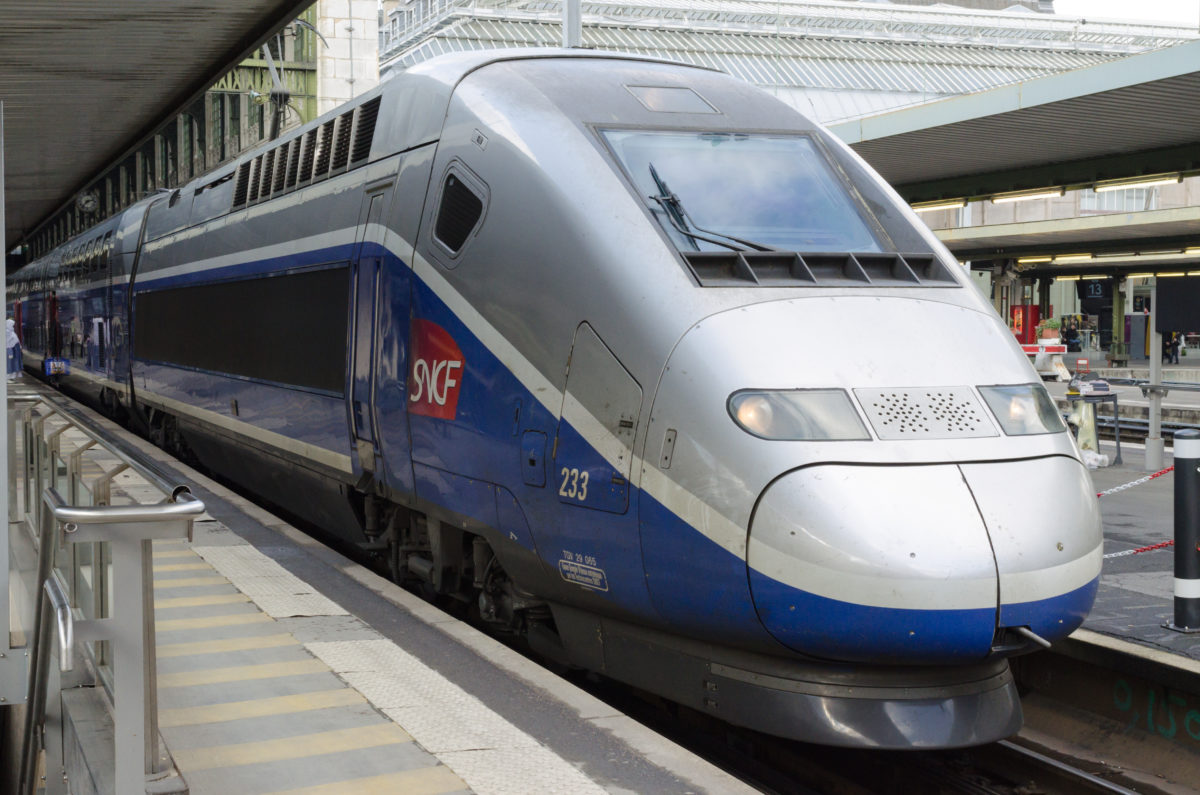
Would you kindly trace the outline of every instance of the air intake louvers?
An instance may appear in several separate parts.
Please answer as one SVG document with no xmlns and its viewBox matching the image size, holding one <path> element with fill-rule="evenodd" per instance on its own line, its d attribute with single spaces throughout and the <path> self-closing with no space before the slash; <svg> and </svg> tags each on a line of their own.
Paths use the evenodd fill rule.
<svg viewBox="0 0 1200 795">
<path fill-rule="evenodd" d="M 731 251 L 727 252 L 684 252 L 683 256 L 701 286 L 776 287 L 800 286 L 957 286 L 957 282 L 934 254 L 818 253 Z"/>
<path fill-rule="evenodd" d="M 313 174 L 314 178 L 325 176 L 329 169 L 333 139 L 334 120 L 323 124 L 319 133 L 319 141 Z"/>
<path fill-rule="evenodd" d="M 249 183 L 250 162 L 246 161 L 241 164 L 238 169 L 232 205 L 235 208 L 245 205 Z"/>
<path fill-rule="evenodd" d="M 357 113 L 352 152 L 350 160 L 352 166 L 368 159 L 373 141 L 373 136 L 378 115 L 381 99 L 377 97 L 359 108 Z"/>
<path fill-rule="evenodd" d="M 288 192 L 311 182 L 365 164 L 369 159 L 382 98 L 377 97 L 360 106 L 320 125 L 309 129 L 301 135 L 239 164 L 231 207 L 235 209 Z"/>
<path fill-rule="evenodd" d="M 349 112 L 340 116 L 337 122 L 336 142 L 333 151 L 332 170 L 337 171 L 345 168 L 348 163 L 352 130 L 353 112 Z"/>
</svg>

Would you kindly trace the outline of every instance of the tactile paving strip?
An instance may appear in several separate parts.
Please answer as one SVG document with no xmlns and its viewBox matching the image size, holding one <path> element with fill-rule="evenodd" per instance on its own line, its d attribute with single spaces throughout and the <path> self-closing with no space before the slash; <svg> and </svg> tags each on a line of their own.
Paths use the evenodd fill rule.
<svg viewBox="0 0 1200 795">
<path fill-rule="evenodd" d="M 557 754 L 549 750 L 437 672 L 387 640 L 308 643 L 307 648 L 403 728 L 424 748 L 432 753 L 453 770 L 476 792 L 498 795 L 534 793 L 602 793 L 606 791 Z"/>
<path fill-rule="evenodd" d="M 198 554 L 240 591 L 253 599 L 265 613 L 275 618 L 301 616 L 323 616 L 348 615 L 347 611 L 286 570 L 275 561 L 250 545 L 194 546 L 194 551 Z"/>
</svg>

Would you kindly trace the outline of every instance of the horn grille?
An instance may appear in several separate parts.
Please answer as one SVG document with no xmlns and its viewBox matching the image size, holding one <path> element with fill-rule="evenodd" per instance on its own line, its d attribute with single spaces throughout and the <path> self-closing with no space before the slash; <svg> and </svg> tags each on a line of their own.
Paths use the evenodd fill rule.
<svg viewBox="0 0 1200 795">
<path fill-rule="evenodd" d="M 970 388 L 965 387 L 913 387 L 878 389 L 854 389 L 855 394 L 880 440 L 968 438 L 999 435 Z"/>
</svg>

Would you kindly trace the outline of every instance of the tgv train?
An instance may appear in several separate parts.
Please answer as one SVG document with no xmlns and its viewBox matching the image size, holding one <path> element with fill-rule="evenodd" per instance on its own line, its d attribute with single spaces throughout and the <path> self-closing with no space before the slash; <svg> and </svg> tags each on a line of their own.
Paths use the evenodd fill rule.
<svg viewBox="0 0 1200 795">
<path fill-rule="evenodd" d="M 549 654 L 740 725 L 811 742 L 868 747 L 951 747 L 987 742 L 1016 732 L 1022 714 L 1007 658 L 1075 630 L 1092 605 L 1102 561 L 1098 503 L 1069 433 L 1014 338 L 956 263 L 900 198 L 842 142 L 766 93 L 715 71 L 635 57 L 540 50 L 450 55 L 413 67 L 345 106 L 178 189 L 149 197 L 25 266 L 8 287 L 32 369 L 51 353 L 72 361 L 61 383 L 213 470 L 389 561 L 396 576 L 455 600 Z"/>
</svg>

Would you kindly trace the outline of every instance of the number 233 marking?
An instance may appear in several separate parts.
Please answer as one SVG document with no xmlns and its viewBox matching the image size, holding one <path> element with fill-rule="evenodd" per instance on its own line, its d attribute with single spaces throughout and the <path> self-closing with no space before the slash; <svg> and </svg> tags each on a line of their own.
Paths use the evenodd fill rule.
<svg viewBox="0 0 1200 795">
<path fill-rule="evenodd" d="M 589 474 L 586 470 L 582 471 L 576 468 L 562 467 L 561 474 L 563 479 L 558 494 L 562 496 L 582 501 L 586 500 Z"/>
</svg>

